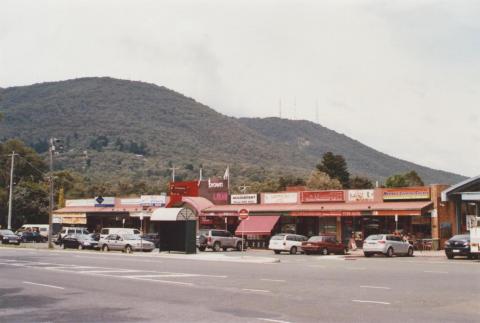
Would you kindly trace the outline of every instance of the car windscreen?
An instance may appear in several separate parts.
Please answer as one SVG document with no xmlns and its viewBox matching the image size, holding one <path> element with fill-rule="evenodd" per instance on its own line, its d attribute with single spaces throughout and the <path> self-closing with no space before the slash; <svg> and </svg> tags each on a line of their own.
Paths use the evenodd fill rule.
<svg viewBox="0 0 480 323">
<path fill-rule="evenodd" d="M 198 233 L 199 236 L 203 235 L 207 236 L 208 234 L 208 230 L 199 230 Z"/>
<path fill-rule="evenodd" d="M 452 240 L 469 240 L 470 236 L 469 238 L 469 235 L 456 235 L 451 238 L 449 239 Z"/>
<path fill-rule="evenodd" d="M 275 236 L 274 236 L 270 239 L 273 240 L 284 240 L 285 236 L 283 235 L 277 235 Z"/>
<path fill-rule="evenodd" d="M 5 235 L 14 235 L 14 233 L 10 230 L 0 230 L 0 234 Z"/>
<path fill-rule="evenodd" d="M 313 236 L 309 238 L 308 241 L 311 242 L 318 242 L 323 240 L 321 236 Z"/>
<path fill-rule="evenodd" d="M 382 240 L 383 236 L 384 235 L 372 235 L 368 236 L 366 240 Z"/>
</svg>

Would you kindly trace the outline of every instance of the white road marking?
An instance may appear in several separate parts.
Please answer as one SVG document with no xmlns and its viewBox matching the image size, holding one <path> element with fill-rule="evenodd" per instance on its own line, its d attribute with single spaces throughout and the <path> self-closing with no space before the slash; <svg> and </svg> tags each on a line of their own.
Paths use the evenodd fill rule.
<svg viewBox="0 0 480 323">
<path fill-rule="evenodd" d="M 57 286 L 45 284 L 35 283 L 33 282 L 23 281 L 24 284 L 27 284 L 41 286 L 51 288 L 64 290 L 65 288 Z"/>
<path fill-rule="evenodd" d="M 365 303 L 369 303 L 385 305 L 390 305 L 390 303 L 386 302 L 375 301 L 363 300 L 352 300 L 352 302 Z"/>
<path fill-rule="evenodd" d="M 347 270 L 366 270 L 366 268 L 360 267 L 355 267 L 351 268 L 347 268 Z"/>
<path fill-rule="evenodd" d="M 326 266 L 322 265 L 308 265 L 308 267 L 315 268 L 326 268 Z"/>
<path fill-rule="evenodd" d="M 429 273 L 444 274 L 448 274 L 448 272 L 444 271 L 424 271 L 424 273 Z"/>
<path fill-rule="evenodd" d="M 266 290 L 257 289 L 253 289 L 243 288 L 242 290 L 244 291 L 255 292 L 270 293 L 270 291 Z"/>
<path fill-rule="evenodd" d="M 186 282 L 182 282 L 163 280 L 159 280 L 148 278 L 131 277 L 125 276 L 111 276 L 114 277 L 118 277 L 122 278 L 131 279 L 137 280 L 154 282 L 158 283 L 162 283 L 178 285 L 189 286 L 194 286 L 194 284 L 192 283 Z"/>
<path fill-rule="evenodd" d="M 390 290 L 391 289 L 390 287 L 376 286 L 364 285 L 359 286 L 362 288 L 380 289 Z"/>
<path fill-rule="evenodd" d="M 286 280 L 278 279 L 259 279 L 263 281 L 276 282 L 286 282 Z"/>
<path fill-rule="evenodd" d="M 81 274 L 86 273 L 93 274 L 114 273 L 124 273 L 143 272 L 147 272 L 149 271 L 139 270 L 120 269 L 116 269 L 114 270 L 88 270 L 76 271 L 76 273 L 80 273 Z"/>
<path fill-rule="evenodd" d="M 257 320 L 265 321 L 269 322 L 284 323 L 290 323 L 292 322 L 286 321 L 273 319 L 265 318 L 257 318 Z"/>
</svg>

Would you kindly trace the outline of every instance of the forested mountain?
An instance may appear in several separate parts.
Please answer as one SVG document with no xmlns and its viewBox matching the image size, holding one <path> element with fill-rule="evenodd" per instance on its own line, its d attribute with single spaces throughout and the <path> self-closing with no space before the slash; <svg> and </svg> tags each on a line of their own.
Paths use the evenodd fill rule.
<svg viewBox="0 0 480 323">
<path fill-rule="evenodd" d="M 291 175 L 306 177 L 315 166 L 325 152 L 330 151 L 345 156 L 351 173 L 382 181 L 392 174 L 414 170 L 418 172 L 425 182 L 454 183 L 464 178 L 458 175 L 424 167 L 383 154 L 348 137 L 314 123 L 306 121 L 295 121 L 276 118 L 234 118 L 223 115 L 192 99 L 166 88 L 147 83 L 106 78 L 83 78 L 71 80 L 0 89 L 0 111 L 4 117 L 0 125 L 0 139 L 20 138 L 42 154 L 47 150 L 49 137 L 63 138 L 66 150 L 56 157 L 56 168 L 75 170 L 91 178 L 103 180 L 126 179 L 140 179 L 152 182 L 167 180 L 173 165 L 177 168 L 178 179 L 197 179 L 199 165 L 203 165 L 205 176 L 221 176 L 229 164 L 233 182 L 239 184 L 245 181 L 260 181 L 272 176 Z"/>
</svg>

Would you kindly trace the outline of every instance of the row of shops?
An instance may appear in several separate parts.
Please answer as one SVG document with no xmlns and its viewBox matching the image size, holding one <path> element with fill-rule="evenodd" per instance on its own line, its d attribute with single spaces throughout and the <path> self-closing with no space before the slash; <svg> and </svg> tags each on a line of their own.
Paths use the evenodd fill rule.
<svg viewBox="0 0 480 323">
<path fill-rule="evenodd" d="M 342 190 L 310 191 L 300 187 L 295 187 L 284 192 L 252 194 L 229 194 L 228 180 L 216 180 L 181 182 L 171 182 L 169 193 L 164 195 L 147 195 L 136 197 L 99 197 L 77 200 L 67 200 L 65 207 L 54 212 L 54 226 L 58 229 L 63 226 L 85 226 L 92 232 L 98 231 L 105 227 L 129 227 L 138 228 L 145 232 L 172 232 L 161 228 L 172 227 L 171 222 L 195 222 L 196 229 L 208 228 L 225 229 L 236 235 L 245 235 L 251 246 L 264 247 L 271 236 L 277 233 L 286 232 L 301 234 L 307 236 L 326 234 L 334 235 L 340 240 L 346 242 L 353 238 L 359 248 L 368 235 L 382 233 L 398 233 L 408 235 L 412 241 L 429 241 L 433 249 L 441 248 L 446 240 L 455 234 L 467 232 L 466 215 L 480 215 L 480 177 L 476 177 L 450 187 L 446 185 L 434 185 L 419 187 L 397 188 L 382 188 L 363 190 Z M 249 216 L 242 224 L 238 216 L 241 209 L 249 210 Z M 184 227 L 181 223 L 178 228 Z"/>
</svg>

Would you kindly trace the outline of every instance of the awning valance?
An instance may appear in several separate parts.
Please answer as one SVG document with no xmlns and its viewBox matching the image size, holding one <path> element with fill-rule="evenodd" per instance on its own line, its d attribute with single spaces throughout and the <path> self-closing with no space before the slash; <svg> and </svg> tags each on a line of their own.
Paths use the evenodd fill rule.
<svg viewBox="0 0 480 323">
<path fill-rule="evenodd" d="M 155 210 L 152 214 L 150 218 L 151 221 L 176 221 L 195 220 L 195 215 L 191 209 L 185 208 L 160 208 Z"/>
<path fill-rule="evenodd" d="M 242 220 L 238 226 L 236 230 L 235 235 L 241 235 L 242 233 L 245 235 L 271 235 L 271 231 L 272 231 L 280 216 L 251 216 L 246 220 Z"/>
</svg>

